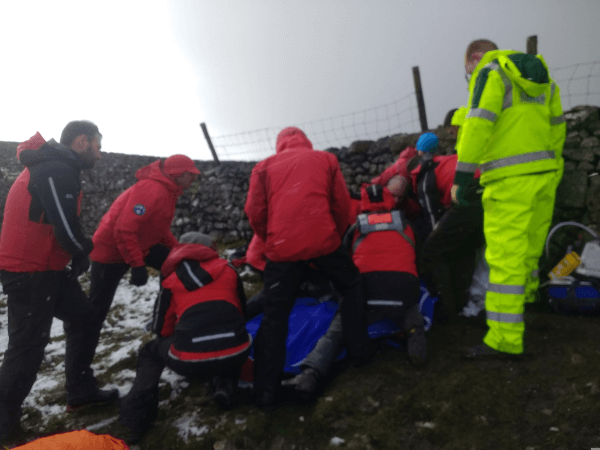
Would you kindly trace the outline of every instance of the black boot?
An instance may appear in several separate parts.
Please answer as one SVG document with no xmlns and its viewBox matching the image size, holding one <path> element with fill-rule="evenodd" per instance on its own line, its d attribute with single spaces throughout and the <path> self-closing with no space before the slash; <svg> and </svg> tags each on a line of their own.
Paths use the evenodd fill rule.
<svg viewBox="0 0 600 450">
<path fill-rule="evenodd" d="M 427 359 L 427 341 L 424 328 L 424 320 L 420 312 L 418 304 L 409 310 L 405 318 L 405 330 L 407 338 L 407 355 L 410 362 L 417 367 L 424 365 Z"/>
<path fill-rule="evenodd" d="M 148 390 L 137 391 L 133 389 L 119 402 L 119 423 L 130 430 L 130 437 L 128 441 L 130 444 L 138 442 L 152 426 L 156 419 L 158 414 L 158 387 Z"/>
<path fill-rule="evenodd" d="M 211 382 L 212 388 L 212 399 L 224 409 L 229 409 L 236 403 L 237 379 L 238 378 L 214 376 Z"/>
<path fill-rule="evenodd" d="M 72 412 L 90 407 L 108 405 L 118 400 L 120 395 L 118 389 L 101 390 L 101 389 L 95 388 L 88 392 L 83 392 L 76 395 L 69 393 L 67 397 L 67 412 Z"/>
<path fill-rule="evenodd" d="M 303 369 L 303 372 L 290 379 L 281 382 L 282 386 L 293 387 L 298 395 L 303 398 L 308 398 L 313 395 L 316 390 L 317 384 L 319 377 L 319 373 L 315 370 L 309 367 Z"/>
</svg>

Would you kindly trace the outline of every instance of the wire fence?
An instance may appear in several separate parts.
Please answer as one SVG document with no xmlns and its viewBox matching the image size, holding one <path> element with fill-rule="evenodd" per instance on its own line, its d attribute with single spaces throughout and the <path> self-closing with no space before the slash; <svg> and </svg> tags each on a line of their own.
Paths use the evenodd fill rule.
<svg viewBox="0 0 600 450">
<path fill-rule="evenodd" d="M 355 112 L 297 124 L 307 135 L 316 149 L 338 148 L 346 146 L 357 140 L 375 140 L 388 135 L 402 133 L 416 133 L 420 131 L 419 116 L 415 91 L 402 98 L 387 104 Z M 569 110 L 578 105 L 589 105 L 600 106 L 600 60 L 550 69 L 551 75 L 561 88 L 561 97 L 564 111 Z M 220 160 L 261 160 L 275 153 L 276 136 L 283 127 L 272 127 L 263 129 L 221 136 L 212 138 L 213 145 Z"/>
<path fill-rule="evenodd" d="M 358 140 L 375 140 L 387 135 L 403 132 L 410 133 L 419 131 L 419 117 L 415 92 L 388 104 L 359 111 L 303 123 L 297 124 L 307 135 L 313 144 L 314 148 L 323 149 L 347 146 Z M 273 127 L 258 130 L 216 137 L 212 138 L 213 145 L 220 160 L 261 160 L 275 153 L 275 144 L 277 135 L 283 127 Z"/>
<path fill-rule="evenodd" d="M 581 105 L 600 106 L 600 61 L 594 61 L 596 62 L 582 63 L 550 69 L 551 75 L 560 87 L 561 93 L 562 106 L 565 111 L 569 110 L 576 106 Z"/>
</svg>

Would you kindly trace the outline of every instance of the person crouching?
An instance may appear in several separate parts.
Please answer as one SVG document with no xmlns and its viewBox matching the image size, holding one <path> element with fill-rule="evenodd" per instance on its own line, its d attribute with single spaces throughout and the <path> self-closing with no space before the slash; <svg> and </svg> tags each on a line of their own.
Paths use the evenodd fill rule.
<svg viewBox="0 0 600 450">
<path fill-rule="evenodd" d="M 161 374 L 165 366 L 181 375 L 210 382 L 213 399 L 223 407 L 228 408 L 233 404 L 240 371 L 250 352 L 251 338 L 245 327 L 245 297 L 241 281 L 237 273 L 214 249 L 215 243 L 209 236 L 194 231 L 183 235 L 179 241 L 185 245 L 178 246 L 171 251 L 161 270 L 164 279 L 155 305 L 152 329 L 159 336 L 143 346 L 139 352 L 136 377 L 131 390 L 120 402 L 120 423 L 131 430 L 130 443 L 137 442 L 156 420 L 158 409 L 158 387 Z"/>
</svg>

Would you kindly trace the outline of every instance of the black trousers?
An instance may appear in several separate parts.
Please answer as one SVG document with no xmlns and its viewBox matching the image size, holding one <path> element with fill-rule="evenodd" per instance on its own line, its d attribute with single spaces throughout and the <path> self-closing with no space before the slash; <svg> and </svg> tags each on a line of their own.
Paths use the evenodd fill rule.
<svg viewBox="0 0 600 450">
<path fill-rule="evenodd" d="M 90 301 L 94 309 L 94 317 L 95 319 L 90 328 L 91 340 L 87 342 L 85 349 L 80 355 L 81 360 L 78 362 L 92 372 L 91 365 L 99 340 L 103 323 L 110 309 L 115 294 L 120 281 L 131 266 L 125 263 L 107 264 L 92 261 L 91 267 L 90 288 Z M 158 244 L 151 248 L 150 252 L 144 260 L 147 266 L 160 270 L 170 251 L 168 247 Z"/>
<path fill-rule="evenodd" d="M 139 352 L 136 375 L 131 391 L 120 401 L 120 414 L 122 422 L 133 428 L 148 428 L 156 418 L 159 400 L 158 393 L 158 387 L 161 375 L 166 366 L 178 374 L 201 381 L 210 381 L 214 377 L 231 378 L 236 384 L 239 377 L 241 368 L 247 359 L 250 352 L 250 347 L 245 351 L 229 357 L 212 360 L 190 362 L 178 361 L 168 356 L 168 352 L 175 339 L 174 335 L 163 338 L 158 337 L 143 346 Z"/>
<path fill-rule="evenodd" d="M 300 281 L 303 265 L 311 262 L 325 273 L 331 280 L 335 288 L 343 297 L 339 310 L 343 326 L 343 335 L 350 357 L 357 358 L 365 357 L 370 348 L 365 321 L 365 309 L 360 274 L 345 249 L 341 246 L 334 253 L 307 261 L 285 262 L 275 262 L 268 260 L 264 272 L 265 297 L 264 316 L 256 336 L 254 350 L 254 390 L 259 399 L 264 394 L 274 395 L 285 363 L 289 316 L 294 304 Z"/>
<path fill-rule="evenodd" d="M 424 322 L 419 310 L 420 287 L 418 278 L 411 274 L 403 272 L 371 272 L 362 274 L 363 294 L 367 300 L 366 321 L 368 325 L 383 319 L 393 320 L 401 330 L 407 331 L 414 327 L 423 327 Z M 315 346 L 302 362 L 302 368 L 310 367 L 318 372 L 322 376 L 326 376 L 339 353 L 343 347 L 343 327 L 338 313 L 333 319 L 327 331 L 318 341 Z"/>
<path fill-rule="evenodd" d="M 0 371 L 0 429 L 9 429 L 20 417 L 22 403 L 32 388 L 44 355 L 45 348 L 49 341 L 51 325 L 54 317 L 62 320 L 66 336 L 65 368 L 68 399 L 86 394 L 97 387 L 90 367 L 81 363 L 81 356 L 92 343 L 94 337 L 90 330 L 94 322 L 94 313 L 91 303 L 76 279 L 68 279 L 66 271 L 52 271 L 28 273 L 20 273 L 0 271 L 0 276 L 4 291 L 8 297 L 8 330 L 9 340 Z"/>
<path fill-rule="evenodd" d="M 425 279 L 428 289 L 440 293 L 441 311 L 443 315 L 452 316 L 456 314 L 458 308 L 463 306 L 467 298 L 467 291 L 471 283 L 475 266 L 476 251 L 485 243 L 483 231 L 483 209 L 480 200 L 473 202 L 467 206 L 453 206 L 448 210 L 423 244 L 421 255 L 420 273 Z"/>
</svg>

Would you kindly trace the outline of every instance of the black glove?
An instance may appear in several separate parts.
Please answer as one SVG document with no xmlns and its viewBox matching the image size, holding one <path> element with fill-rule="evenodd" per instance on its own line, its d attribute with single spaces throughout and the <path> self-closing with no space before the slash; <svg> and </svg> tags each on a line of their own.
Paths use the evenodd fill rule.
<svg viewBox="0 0 600 450">
<path fill-rule="evenodd" d="M 131 268 L 130 284 L 137 286 L 142 286 L 146 284 L 148 280 L 148 275 L 147 270 L 145 266 L 141 266 L 139 267 Z"/>
<path fill-rule="evenodd" d="M 68 276 L 69 279 L 77 279 L 81 274 L 86 273 L 90 266 L 90 261 L 88 255 L 84 253 L 81 253 L 73 256 L 71 263 L 71 270 Z"/>
</svg>

